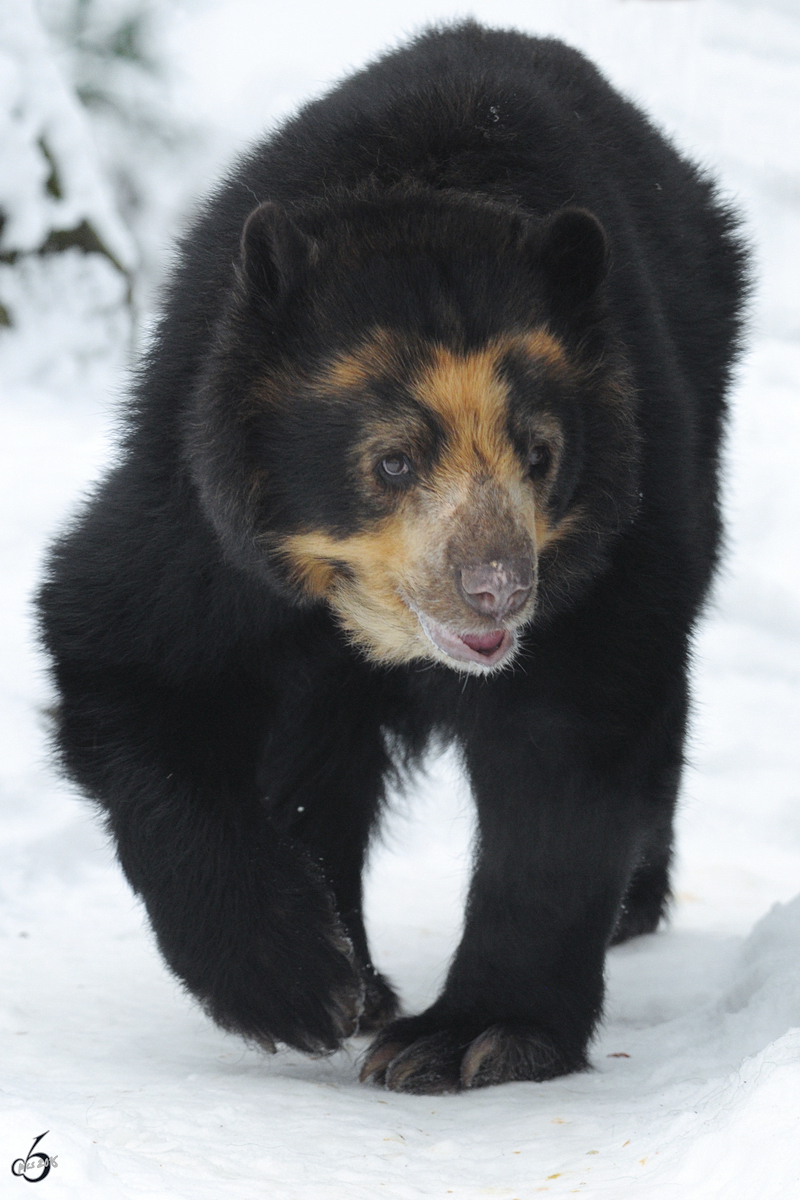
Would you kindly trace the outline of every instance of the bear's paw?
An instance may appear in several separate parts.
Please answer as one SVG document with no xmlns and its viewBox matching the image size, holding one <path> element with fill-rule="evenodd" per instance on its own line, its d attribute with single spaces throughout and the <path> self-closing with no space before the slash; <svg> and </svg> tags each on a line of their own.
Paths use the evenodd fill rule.
<svg viewBox="0 0 800 1200">
<path fill-rule="evenodd" d="M 539 1082 L 588 1068 L 584 1051 L 566 1051 L 558 1047 L 552 1036 L 530 1024 L 496 1024 L 479 1031 L 458 1025 L 425 1033 L 419 1017 L 394 1022 L 385 1028 L 375 1040 L 365 1056 L 360 1077 L 363 1082 L 370 1081 L 396 1091 L 418 1094 L 439 1094 L 509 1082 L 530 1081 Z"/>
</svg>

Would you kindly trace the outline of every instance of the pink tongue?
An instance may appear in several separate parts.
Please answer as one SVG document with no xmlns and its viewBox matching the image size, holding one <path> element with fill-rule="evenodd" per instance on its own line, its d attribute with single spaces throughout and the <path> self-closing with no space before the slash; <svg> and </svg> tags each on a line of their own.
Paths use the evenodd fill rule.
<svg viewBox="0 0 800 1200">
<path fill-rule="evenodd" d="M 504 630 L 497 630 L 483 635 L 465 635 L 460 638 L 465 644 L 473 650 L 479 653 L 490 654 L 499 648 L 504 638 Z"/>
</svg>

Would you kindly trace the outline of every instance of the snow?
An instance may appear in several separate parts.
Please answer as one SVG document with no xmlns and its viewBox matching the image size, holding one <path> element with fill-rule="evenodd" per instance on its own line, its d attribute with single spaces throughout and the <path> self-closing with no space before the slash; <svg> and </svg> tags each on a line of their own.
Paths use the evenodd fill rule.
<svg viewBox="0 0 800 1200">
<path fill-rule="evenodd" d="M 728 559 L 697 644 L 695 717 L 681 810 L 675 910 L 671 927 L 610 952 L 606 1018 L 592 1051 L 594 1071 L 541 1084 L 517 1084 L 441 1099 L 397 1095 L 357 1084 L 358 1040 L 330 1059 L 312 1060 L 288 1051 L 267 1058 L 213 1027 L 167 974 L 94 815 L 71 795 L 48 766 L 43 717 L 50 693 L 27 613 L 45 542 L 112 455 L 114 403 L 125 384 L 126 310 L 119 275 L 106 260 L 72 251 L 47 279 L 37 258 L 0 271 L 0 298 L 21 314 L 14 328 L 0 331 L 4 435 L 0 447 L 3 498 L 0 727 L 0 889 L 2 1088 L 0 1099 L 0 1170 L 11 1195 L 10 1165 L 47 1128 L 42 1148 L 59 1158 L 41 1190 L 72 1197 L 316 1200 L 583 1196 L 624 1200 L 783 1200 L 800 1195 L 800 698 L 800 404 L 800 320 L 795 294 L 800 265 L 800 4 L 793 0 L 540 0 L 479 0 L 471 12 L 488 21 L 562 36 L 583 49 L 693 155 L 711 166 L 746 213 L 761 273 L 752 311 L 752 347 L 738 374 L 727 457 Z M 273 12 L 254 0 L 207 1 L 173 15 L 168 49 L 180 70 L 176 105 L 214 130 L 205 175 L 210 181 L 225 158 L 307 95 L 428 20 L 458 11 L 413 0 L 383 8 L 356 3 L 346 11 L 305 0 Z M 458 935 L 471 832 L 470 799 L 451 759 L 444 758 L 397 805 L 370 867 L 367 907 L 377 963 L 397 982 L 410 1011 L 432 999 Z M 87 165 L 74 184 L 85 212 L 114 221 L 81 114 L 51 72 L 43 84 L 13 86 L 79 130 Z M 15 0 L 0 39 L 3 84 L 49 68 L 29 3 Z M 17 174 L 0 171 L 0 202 L 20 204 L 30 178 L 21 168 L 42 121 L 8 152 L 19 130 L 6 120 L 0 140 Z"/>
<path fill-rule="evenodd" d="M 31 0 L 16 0 L 0 28 L 0 186 L 0 255 L 0 304 L 14 331 L 0 338 L 0 369 L 7 396 L 14 387 L 49 386 L 54 398 L 70 379 L 82 389 L 102 389 L 104 375 L 96 376 L 97 363 L 122 363 L 121 351 L 132 330 L 127 306 L 128 276 L 138 258 L 133 241 L 115 209 L 111 189 L 104 179 L 86 113 L 60 74 L 57 61 Z M 38 254 L 51 235 L 66 234 L 88 224 L 107 254 L 85 254 L 75 247 L 60 253 Z"/>
<path fill-rule="evenodd" d="M 109 190 L 95 162 L 87 116 L 62 79 L 31 0 L 15 0 L 10 10 L 5 10 L 0 45 L 0 107 L 5 119 L 0 131 L 0 208 L 7 218 L 2 234 L 2 250 L 33 251 L 43 243 L 50 231 L 71 229 L 88 219 L 110 252 L 127 267 L 136 259 L 131 240 L 114 209 Z M 54 163 L 63 196 L 42 193 Z M 54 162 L 48 162 L 42 143 Z"/>
</svg>

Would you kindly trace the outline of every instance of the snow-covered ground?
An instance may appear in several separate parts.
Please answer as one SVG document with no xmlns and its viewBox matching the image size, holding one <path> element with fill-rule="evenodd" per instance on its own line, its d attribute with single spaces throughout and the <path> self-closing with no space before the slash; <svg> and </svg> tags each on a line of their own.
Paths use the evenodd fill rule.
<svg viewBox="0 0 800 1200">
<path fill-rule="evenodd" d="M 111 455 L 114 400 L 124 386 L 120 281 L 106 262 L 80 285 L 81 260 L 66 260 L 63 278 L 24 284 L 37 303 L 16 330 L 0 330 L 2 531 L 0 747 L 0 958 L 0 1175 L 10 1196 L 25 1189 L 8 1168 L 47 1129 L 42 1148 L 59 1158 L 41 1192 L 83 1198 L 265 1197 L 269 1200 L 403 1200 L 414 1197 L 528 1199 L 541 1194 L 647 1200 L 800 1198 L 800 901 L 800 727 L 800 238 L 800 2 L 793 0 L 479 0 L 470 11 L 488 22 L 559 35 L 582 48 L 692 154 L 714 169 L 746 213 L 761 276 L 753 305 L 753 342 L 736 384 L 727 468 L 728 561 L 697 643 L 696 714 L 681 815 L 675 910 L 671 928 L 610 953 L 607 1017 L 593 1050 L 594 1072 L 541 1084 L 514 1084 L 462 1096 L 431 1099 L 391 1094 L 355 1082 L 360 1044 L 317 1062 L 289 1052 L 266 1058 L 212 1027 L 168 975 L 92 814 L 50 773 L 43 731 L 49 694 L 42 661 L 32 645 L 28 606 L 46 540 Z M 256 0 L 206 1 L 173 20 L 170 49 L 184 73 L 176 104 L 210 126 L 219 160 L 293 105 L 422 23 L 460 12 L 425 0 L 342 7 L 300 0 L 286 8 Z M 444 759 L 398 807 L 369 873 L 369 915 L 377 962 L 393 977 L 412 1011 L 433 996 L 457 936 L 470 837 L 469 799 L 452 763 Z"/>
</svg>

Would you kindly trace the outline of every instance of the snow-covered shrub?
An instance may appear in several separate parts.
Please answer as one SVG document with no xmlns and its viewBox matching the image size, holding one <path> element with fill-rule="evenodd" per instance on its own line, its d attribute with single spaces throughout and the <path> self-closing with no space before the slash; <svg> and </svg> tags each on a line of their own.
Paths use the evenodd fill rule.
<svg viewBox="0 0 800 1200">
<path fill-rule="evenodd" d="M 105 180 L 86 113 L 64 78 L 32 0 L 9 0 L 0 23 L 0 322 L 0 352 L 4 379 L 70 377 L 84 362 L 118 349 L 130 333 L 130 279 L 137 259 L 134 243 L 117 212 L 112 191 Z"/>
<path fill-rule="evenodd" d="M 154 286 L 159 282 L 163 265 L 164 249 L 193 188 L 196 157 L 204 154 L 204 134 L 177 115 L 171 91 L 172 70 L 166 46 L 168 26 L 175 5 L 168 0 L 38 0 L 38 9 L 58 54 L 63 74 L 88 113 L 101 167 L 112 187 L 117 208 L 135 240 L 139 257 L 136 280 L 137 307 L 147 306 Z"/>
</svg>

